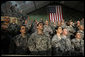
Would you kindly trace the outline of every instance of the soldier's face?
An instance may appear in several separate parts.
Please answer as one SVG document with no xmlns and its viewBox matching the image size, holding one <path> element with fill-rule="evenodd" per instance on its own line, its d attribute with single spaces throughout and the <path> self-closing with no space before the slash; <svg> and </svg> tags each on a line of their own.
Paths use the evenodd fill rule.
<svg viewBox="0 0 85 57">
<path fill-rule="evenodd" d="M 76 38 L 80 39 L 81 38 L 81 34 L 79 33 L 77 33 L 76 36 Z"/>
<path fill-rule="evenodd" d="M 70 25 L 74 24 L 72 23 L 74 22 L 70 22 Z"/>
<path fill-rule="evenodd" d="M 46 21 L 46 25 L 48 25 L 48 21 Z"/>
<path fill-rule="evenodd" d="M 62 29 L 63 28 L 59 27 L 57 32 L 62 33 Z"/>
<path fill-rule="evenodd" d="M 26 27 L 25 26 L 21 26 L 21 28 L 20 32 L 25 34 L 26 32 Z"/>
<path fill-rule="evenodd" d="M 16 21 L 16 19 L 13 19 L 12 22 L 15 23 Z"/>
<path fill-rule="evenodd" d="M 84 30 L 84 26 L 81 25 L 80 28 L 80 30 Z"/>
<path fill-rule="evenodd" d="M 41 22 L 37 27 L 38 29 L 43 30 L 43 24 Z"/>
</svg>

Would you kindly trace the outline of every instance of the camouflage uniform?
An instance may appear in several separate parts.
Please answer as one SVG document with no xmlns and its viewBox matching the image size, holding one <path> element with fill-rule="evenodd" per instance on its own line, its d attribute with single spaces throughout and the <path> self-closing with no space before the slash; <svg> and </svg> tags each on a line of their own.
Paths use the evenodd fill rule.
<svg viewBox="0 0 85 57">
<path fill-rule="evenodd" d="M 60 42 L 61 45 L 60 50 L 62 50 L 62 55 L 66 55 L 67 56 L 71 55 L 71 49 L 72 51 L 71 42 L 69 38 L 67 38 L 67 36 L 62 35 L 62 37 L 60 38 L 62 38 Z"/>
<path fill-rule="evenodd" d="M 51 55 L 51 45 L 50 38 L 49 38 L 43 34 L 44 35 L 37 34 L 37 32 L 33 33 L 30 37 L 28 41 L 28 45 L 30 52 L 31 50 L 31 55 Z"/>
<path fill-rule="evenodd" d="M 54 25 L 52 21 L 50 24 L 49 24 L 53 31 L 54 28 L 53 27 Z"/>
<path fill-rule="evenodd" d="M 84 20 L 79 22 L 81 23 L 79 24 L 84 25 Z"/>
<path fill-rule="evenodd" d="M 82 55 L 84 55 L 84 40 L 80 39 L 78 39 L 74 38 L 73 40 L 72 38 L 72 44 L 74 48 L 74 52 L 75 56 Z"/>
<path fill-rule="evenodd" d="M 71 26 L 66 26 L 66 27 L 68 31 L 68 38 L 72 38 L 74 37 L 71 37 L 75 35 L 73 34 L 75 31 L 73 27 Z"/>
<path fill-rule="evenodd" d="M 73 26 L 67 26 L 68 31 L 72 32 L 72 33 L 76 31 L 74 29 Z"/>
<path fill-rule="evenodd" d="M 21 34 L 18 35 L 13 38 L 14 42 L 16 45 L 16 49 L 15 53 L 18 54 L 27 54 L 27 44 L 29 36 L 30 35 L 25 35 L 23 38 Z M 17 45 L 18 45 L 18 46 L 17 47 Z"/>
<path fill-rule="evenodd" d="M 65 22 L 64 24 L 60 26 L 63 28 L 67 27 L 66 26 L 66 23 Z"/>
<path fill-rule="evenodd" d="M 49 25 L 52 26 L 53 26 L 53 22 L 50 22 Z"/>
<path fill-rule="evenodd" d="M 44 29 L 43 32 L 44 32 L 46 36 L 51 37 L 50 34 L 54 33 L 53 32 L 53 31 L 50 26 L 44 25 Z"/>
<path fill-rule="evenodd" d="M 10 23 L 8 28 L 9 28 L 10 31 L 16 29 L 17 25 L 18 24 L 12 23 Z"/>
<path fill-rule="evenodd" d="M 19 32 L 19 28 L 20 28 L 17 24 L 13 23 L 15 24 L 11 23 L 10 23 L 8 27 L 8 29 L 11 35 L 12 33 L 12 36 L 14 36 L 18 33 L 16 32 Z"/>
<path fill-rule="evenodd" d="M 54 23 L 50 23 L 50 25 L 53 31 L 55 31 L 55 29 L 57 25 L 57 23 L 53 24 Z"/>
<path fill-rule="evenodd" d="M 52 47 L 53 55 L 62 56 L 61 49 L 60 51 L 60 47 L 61 43 L 60 45 L 61 37 L 60 38 L 56 35 L 54 35 L 52 39 Z"/>
</svg>

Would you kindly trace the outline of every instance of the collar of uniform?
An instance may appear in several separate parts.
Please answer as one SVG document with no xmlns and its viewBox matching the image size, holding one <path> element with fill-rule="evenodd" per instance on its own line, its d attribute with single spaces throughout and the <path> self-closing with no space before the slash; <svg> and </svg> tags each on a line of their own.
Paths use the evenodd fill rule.
<svg viewBox="0 0 85 57">
<path fill-rule="evenodd" d="M 61 36 L 63 37 L 61 38 L 66 39 L 66 36 L 64 35 Z"/>
<path fill-rule="evenodd" d="M 81 39 L 76 38 L 76 39 L 79 43 Z"/>
<path fill-rule="evenodd" d="M 26 35 L 23 37 L 22 36 L 20 33 L 21 38 L 27 38 L 26 37 Z"/>
<path fill-rule="evenodd" d="M 38 31 L 34 32 L 38 35 L 43 35 L 45 33 L 41 34 L 38 34 Z"/>
<path fill-rule="evenodd" d="M 14 22 L 13 24 L 15 24 Z"/>
<path fill-rule="evenodd" d="M 72 25 L 69 26 L 72 27 Z"/>
<path fill-rule="evenodd" d="M 48 25 L 44 25 L 45 28 L 49 26 Z"/>
<path fill-rule="evenodd" d="M 59 40 L 61 40 L 61 36 L 55 35 L 57 36 Z"/>
</svg>

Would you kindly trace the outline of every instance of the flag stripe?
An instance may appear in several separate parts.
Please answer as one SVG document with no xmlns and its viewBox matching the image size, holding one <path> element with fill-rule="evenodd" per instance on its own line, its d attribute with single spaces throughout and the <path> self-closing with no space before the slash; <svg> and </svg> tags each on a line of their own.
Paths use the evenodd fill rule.
<svg viewBox="0 0 85 57">
<path fill-rule="evenodd" d="M 56 19 L 58 22 L 57 17 L 57 5 L 56 8 Z"/>
<path fill-rule="evenodd" d="M 62 14 L 62 21 L 63 19 L 63 13 L 61 8 L 61 14 L 62 12 L 61 16 Z"/>
<path fill-rule="evenodd" d="M 57 12 L 58 16 L 57 14 L 58 18 L 58 22 L 59 20 L 59 10 L 57 5 Z"/>
<path fill-rule="evenodd" d="M 49 23 L 50 21 L 50 12 L 49 14 Z"/>
<path fill-rule="evenodd" d="M 58 10 L 59 20 L 60 22 L 60 10 L 58 5 Z"/>
<path fill-rule="evenodd" d="M 61 21 L 60 14 L 60 5 L 59 8 L 59 21 Z"/>
<path fill-rule="evenodd" d="M 50 22 L 51 20 L 51 12 L 50 14 L 49 18 L 50 16 Z"/>
<path fill-rule="evenodd" d="M 60 6 L 60 10 L 61 14 L 60 12 L 61 18 L 61 23 L 62 21 L 62 10 Z"/>
<path fill-rule="evenodd" d="M 52 12 L 51 14 L 51 21 L 52 19 Z"/>
<path fill-rule="evenodd" d="M 55 15 L 55 20 L 54 23 L 56 20 L 56 12 Z"/>
<path fill-rule="evenodd" d="M 55 12 L 54 14 L 54 23 L 55 21 Z"/>
<path fill-rule="evenodd" d="M 60 5 L 59 8 L 60 12 L 59 10 L 60 14 L 59 12 L 60 20 L 61 22 L 61 14 Z"/>
<path fill-rule="evenodd" d="M 58 17 L 57 10 L 58 10 L 56 5 L 56 14 L 57 20 L 58 22 Z"/>
</svg>

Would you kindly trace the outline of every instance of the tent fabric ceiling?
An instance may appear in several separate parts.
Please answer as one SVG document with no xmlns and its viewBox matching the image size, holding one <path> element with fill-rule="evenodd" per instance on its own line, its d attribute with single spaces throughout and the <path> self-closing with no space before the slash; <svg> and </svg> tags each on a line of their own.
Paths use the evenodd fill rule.
<svg viewBox="0 0 85 57">
<path fill-rule="evenodd" d="M 39 8 L 44 7 L 44 6 L 49 4 L 53 2 L 52 1 L 8 1 L 6 2 L 11 2 L 12 6 L 13 5 L 17 4 L 17 7 L 16 8 L 23 11 L 21 12 L 24 14 L 26 14 L 35 10 Z M 80 1 L 54 1 L 54 2 L 61 3 L 61 4 L 69 7 L 79 11 L 84 12 L 84 2 Z"/>
</svg>

